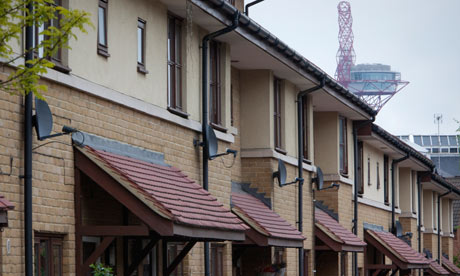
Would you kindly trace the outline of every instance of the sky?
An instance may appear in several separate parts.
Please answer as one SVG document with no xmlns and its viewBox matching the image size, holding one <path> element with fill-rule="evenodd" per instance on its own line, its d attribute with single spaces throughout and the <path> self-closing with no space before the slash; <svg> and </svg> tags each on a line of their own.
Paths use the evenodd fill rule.
<svg viewBox="0 0 460 276">
<path fill-rule="evenodd" d="M 376 123 L 393 134 L 438 134 L 438 127 L 434 119 L 434 114 L 442 114 L 440 134 L 454 134 L 459 126 L 454 119 L 460 120 L 460 0 L 350 0 L 353 19 L 354 47 L 356 54 L 356 64 L 365 63 L 381 63 L 391 65 L 392 69 L 401 72 L 401 78 L 411 83 L 392 98 L 382 109 L 377 116 Z M 338 48 L 338 23 L 337 0 L 267 0 L 251 7 L 249 11 L 249 16 L 333 77 L 336 69 L 336 55 Z"/>
</svg>

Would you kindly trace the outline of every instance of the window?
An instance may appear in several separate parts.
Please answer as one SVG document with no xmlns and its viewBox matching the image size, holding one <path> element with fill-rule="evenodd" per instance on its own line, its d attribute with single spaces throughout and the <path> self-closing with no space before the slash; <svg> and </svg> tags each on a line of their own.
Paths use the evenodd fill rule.
<svg viewBox="0 0 460 276">
<path fill-rule="evenodd" d="M 302 122 L 303 142 L 303 156 L 304 160 L 308 159 L 308 134 L 309 136 L 308 129 L 308 101 L 306 96 L 302 97 Z"/>
<path fill-rule="evenodd" d="M 285 249 L 282 247 L 275 247 L 274 250 L 274 256 L 273 263 L 276 264 L 285 264 Z"/>
<path fill-rule="evenodd" d="M 441 152 L 444 153 L 448 153 L 449 151 L 449 149 L 447 148 L 441 148 Z"/>
<path fill-rule="evenodd" d="M 347 121 L 345 117 L 340 116 L 339 119 L 339 157 L 340 173 L 345 175 L 348 174 L 348 170 L 347 149 Z"/>
<path fill-rule="evenodd" d="M 385 155 L 384 158 L 384 172 L 383 170 L 384 178 L 384 203 L 387 205 L 389 205 L 389 183 L 388 179 L 389 171 L 389 159 L 387 155 Z"/>
<path fill-rule="evenodd" d="M 221 106 L 222 97 L 221 92 L 222 87 L 221 78 L 221 52 L 222 46 L 220 42 L 215 41 L 211 41 L 210 44 L 210 93 L 211 117 L 210 119 L 213 126 L 222 126 L 222 119 L 221 115 L 222 111 Z"/>
<path fill-rule="evenodd" d="M 439 148 L 432 148 L 432 153 L 439 153 Z"/>
<path fill-rule="evenodd" d="M 231 85 L 230 98 L 230 104 L 231 120 L 231 126 L 234 126 L 234 105 L 233 103 L 234 99 L 233 95 L 234 97 L 233 90 L 233 85 Z"/>
<path fill-rule="evenodd" d="M 412 213 L 415 214 L 417 213 L 417 180 L 416 182 L 417 177 L 417 173 L 414 171 L 412 171 Z"/>
<path fill-rule="evenodd" d="M 220 244 L 211 244 L 211 276 L 223 276 L 223 252 L 224 246 Z"/>
<path fill-rule="evenodd" d="M 168 58 L 168 107 L 177 110 L 183 110 L 182 99 L 182 38 L 182 20 L 172 15 L 168 15 L 168 50 L 167 54 Z"/>
<path fill-rule="evenodd" d="M 108 4 L 108 0 L 99 0 L 98 11 L 98 45 L 97 50 L 98 54 L 103 55 L 101 56 L 109 57 L 108 51 L 107 30 L 107 16 Z"/>
<path fill-rule="evenodd" d="M 148 73 L 148 72 L 145 67 L 145 46 L 146 48 L 145 37 L 146 21 L 142 20 L 143 19 L 138 18 L 138 23 L 137 34 L 138 40 L 137 45 L 138 43 L 137 60 L 137 66 L 138 72 L 144 73 L 144 74 Z"/>
<path fill-rule="evenodd" d="M 63 72 L 67 73 L 71 70 L 69 68 L 63 65 L 63 50 L 60 48 L 54 50 L 49 47 L 39 47 L 34 53 L 35 58 L 41 58 L 45 56 L 46 51 L 54 51 L 47 59 L 54 63 L 53 69 Z M 52 27 L 59 28 L 60 24 L 61 17 L 57 10 L 54 18 L 50 19 L 49 21 L 44 24 L 40 25 L 35 25 L 34 30 L 34 35 L 33 42 L 34 48 L 43 43 L 47 37 L 42 33 Z M 55 7 L 61 6 L 61 0 L 55 0 L 47 4 Z M 55 45 L 56 41 L 51 41 L 51 46 Z"/>
<path fill-rule="evenodd" d="M 450 153 L 458 153 L 458 148 L 450 148 Z"/>
<path fill-rule="evenodd" d="M 376 179 L 377 189 L 380 189 L 380 175 L 379 162 L 377 162 L 376 167 L 376 174 L 377 172 L 376 176 L 377 175 Z"/>
<path fill-rule="evenodd" d="M 274 78 L 273 86 L 274 98 L 274 142 L 275 150 L 281 151 L 285 152 L 282 149 L 282 124 L 281 103 L 281 80 L 277 78 Z"/>
<path fill-rule="evenodd" d="M 368 186 L 371 186 L 371 168 L 370 157 L 368 157 L 367 162 L 367 180 Z"/>
<path fill-rule="evenodd" d="M 168 265 L 170 265 L 175 259 L 183 248 L 183 244 L 172 243 L 168 243 L 167 247 Z M 183 268 L 182 261 L 177 267 L 170 275 L 173 276 L 182 276 L 183 274 Z"/>
<path fill-rule="evenodd" d="M 436 192 L 433 192 L 432 196 L 433 208 L 432 206 L 433 212 L 432 221 L 433 229 L 436 230 L 437 228 L 437 197 Z"/>
<path fill-rule="evenodd" d="M 35 257 L 35 270 L 34 275 L 39 276 L 58 276 L 63 275 L 62 267 L 63 253 L 63 241 L 62 236 L 58 235 L 44 234 L 37 234 L 36 232 L 35 237 L 34 245 Z"/>
<path fill-rule="evenodd" d="M 358 195 L 363 195 L 364 193 L 364 181 L 363 162 L 363 142 L 358 142 L 358 172 L 357 179 L 358 191 Z"/>
</svg>

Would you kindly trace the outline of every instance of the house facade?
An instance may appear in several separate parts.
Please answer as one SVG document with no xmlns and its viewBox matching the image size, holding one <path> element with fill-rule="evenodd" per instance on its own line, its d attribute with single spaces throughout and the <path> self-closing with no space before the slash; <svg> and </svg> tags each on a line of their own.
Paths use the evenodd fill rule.
<svg viewBox="0 0 460 276">
<path fill-rule="evenodd" d="M 402 276 L 417 269 L 432 272 L 430 261 L 417 252 L 430 252 L 434 260 L 440 251 L 447 263 L 453 259 L 452 218 L 452 200 L 460 196 L 460 191 L 433 173 L 434 164 L 406 144 L 372 123 L 376 113 L 320 69 L 243 13 L 244 1 L 163 0 L 145 1 L 100 0 L 95 1 L 62 1 L 61 5 L 90 12 L 96 28 L 70 44 L 72 50 L 61 50 L 55 67 L 42 77 L 42 83 L 47 85 L 46 100 L 54 119 L 53 133 L 59 133 L 64 125 L 78 130 L 71 135 L 40 141 L 33 137 L 33 262 L 36 275 L 90 275 L 90 264 L 101 263 L 112 267 L 117 275 L 253 275 L 274 271 L 288 275 L 366 275 L 380 271 L 398 271 Z M 2 212 L 7 219 L 0 234 L 1 246 L 0 267 L 2 275 L 24 275 L 24 259 L 23 120 L 23 97 L 2 92 L 0 120 L 2 125 L 0 163 L 3 172 L 0 176 L 0 192 L 5 200 Z M 437 201 L 440 205 L 441 222 L 437 224 Z M 9 68 L 0 77 L 5 80 Z M 320 187 L 321 171 L 324 184 Z"/>
</svg>

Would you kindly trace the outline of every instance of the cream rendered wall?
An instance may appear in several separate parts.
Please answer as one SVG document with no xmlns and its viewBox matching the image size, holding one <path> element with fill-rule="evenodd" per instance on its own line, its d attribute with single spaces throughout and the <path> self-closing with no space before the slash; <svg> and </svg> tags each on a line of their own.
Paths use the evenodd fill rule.
<svg viewBox="0 0 460 276">
<path fill-rule="evenodd" d="M 363 145 L 363 163 L 364 193 L 363 197 L 374 200 L 379 202 L 384 203 L 384 183 L 383 172 L 384 154 L 379 150 L 364 142 Z M 379 175 L 380 187 L 377 187 L 377 161 L 379 164 Z M 391 202 L 391 185 L 389 191 L 390 193 L 389 198 Z M 369 168 L 368 159 L 370 160 L 370 166 Z M 368 181 L 370 178 L 370 182 Z"/>
<path fill-rule="evenodd" d="M 242 70 L 240 73 L 240 98 L 240 116 L 245 119 L 241 121 L 241 145 L 243 149 L 273 148 L 274 143 L 272 138 L 273 134 L 273 95 L 271 82 L 272 74 L 270 70 Z"/>
<path fill-rule="evenodd" d="M 423 190 L 423 211 L 424 225 L 426 230 L 433 230 L 434 227 L 433 222 L 433 204 L 434 204 L 433 200 L 432 191 L 430 190 Z"/>
<path fill-rule="evenodd" d="M 399 195 L 401 200 L 399 206 L 402 212 L 405 213 L 412 213 L 412 173 L 410 168 L 399 168 Z"/>
<path fill-rule="evenodd" d="M 96 28 L 88 28 L 88 34 L 77 34 L 78 40 L 72 40 L 70 44 L 73 50 L 69 51 L 68 63 L 72 74 L 117 91 L 163 108 L 167 108 L 167 8 L 158 1 L 134 0 L 127 2 L 120 0 L 110 0 L 108 7 L 107 37 L 110 57 L 106 58 L 97 54 L 97 14 L 98 2 L 90 0 L 81 0 L 79 1 L 70 1 L 70 8 L 77 9 L 84 9 L 91 13 L 91 19 Z M 182 55 L 183 93 L 184 111 L 190 114 L 189 118 L 199 121 L 201 117 L 200 97 L 201 91 L 201 60 L 200 51 L 201 37 L 205 35 L 196 24 L 190 23 L 184 17 L 183 24 L 183 44 Z M 145 64 L 148 74 L 138 73 L 136 68 L 137 64 L 137 21 L 138 17 L 146 21 L 146 60 Z M 224 82 L 223 92 L 225 103 L 223 107 L 224 112 L 223 121 L 229 124 L 229 110 L 230 72 L 229 47 L 224 47 L 226 53 L 223 60 L 224 72 L 222 78 Z"/>
<path fill-rule="evenodd" d="M 313 124 L 314 134 L 314 143 L 315 159 L 314 161 L 315 165 L 320 167 L 325 174 L 339 174 L 339 165 L 338 160 L 339 156 L 338 141 L 338 114 L 335 112 L 314 112 Z"/>
<path fill-rule="evenodd" d="M 449 199 L 445 198 L 441 198 L 441 229 L 445 236 L 446 235 L 450 233 L 451 226 L 450 228 L 450 221 L 449 217 L 450 217 Z"/>
<path fill-rule="evenodd" d="M 308 156 L 304 157 L 304 158 L 309 160 L 311 161 L 315 160 L 314 133 L 314 116 L 312 100 L 312 96 L 308 94 L 307 98 L 308 102 L 307 118 L 308 122 L 307 126 L 308 130 Z"/>
</svg>

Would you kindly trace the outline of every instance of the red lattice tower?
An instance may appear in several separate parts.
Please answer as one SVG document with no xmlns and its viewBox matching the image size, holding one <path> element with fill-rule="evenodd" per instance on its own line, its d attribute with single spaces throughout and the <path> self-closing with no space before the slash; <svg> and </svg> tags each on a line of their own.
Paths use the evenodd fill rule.
<svg viewBox="0 0 460 276">
<path fill-rule="evenodd" d="M 351 6 L 349 2 L 345 1 L 341 1 L 337 6 L 338 10 L 339 35 L 338 36 L 339 44 L 339 48 L 336 57 L 337 63 L 338 63 L 335 75 L 335 77 L 339 83 L 340 83 L 346 88 L 350 82 L 350 71 L 355 61 L 356 55 L 353 46 L 354 37 L 352 29 L 353 18 L 351 12 Z"/>
</svg>

